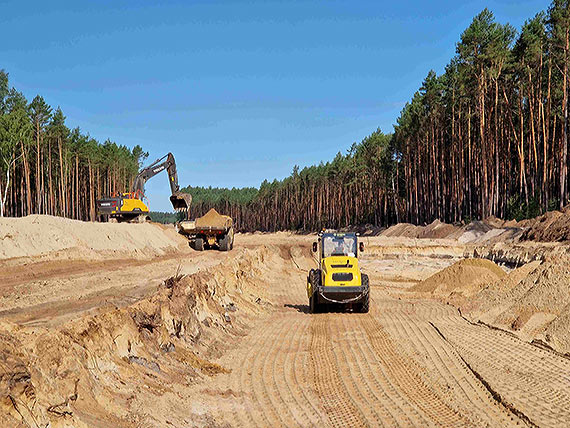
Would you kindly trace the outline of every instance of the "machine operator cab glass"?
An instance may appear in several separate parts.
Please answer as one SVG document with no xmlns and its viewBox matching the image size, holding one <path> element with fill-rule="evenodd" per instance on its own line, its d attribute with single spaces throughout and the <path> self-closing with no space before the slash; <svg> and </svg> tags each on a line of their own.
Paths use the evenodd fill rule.
<svg viewBox="0 0 570 428">
<path fill-rule="evenodd" d="M 352 235 L 337 236 L 333 235 L 324 235 L 322 244 L 323 252 L 322 256 L 325 258 L 332 256 L 341 256 L 356 257 L 357 251 L 357 240 L 356 236 Z"/>
</svg>

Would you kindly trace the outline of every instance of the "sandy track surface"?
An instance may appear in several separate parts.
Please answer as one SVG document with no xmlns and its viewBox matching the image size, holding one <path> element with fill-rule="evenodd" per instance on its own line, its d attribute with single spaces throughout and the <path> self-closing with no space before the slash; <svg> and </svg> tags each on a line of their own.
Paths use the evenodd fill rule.
<svg viewBox="0 0 570 428">
<path fill-rule="evenodd" d="M 234 252 L 195 252 L 185 247 L 148 257 L 130 257 L 67 261 L 42 259 L 19 271 L 13 262 L 7 263 L 0 295 L 0 338 L 8 346 L 0 351 L 0 422 L 22 420 L 18 427 L 50 422 L 50 426 L 185 427 L 297 427 L 320 426 L 454 427 L 567 426 L 570 419 L 570 359 L 525 342 L 513 335 L 465 320 L 455 307 L 411 294 L 405 290 L 462 257 L 465 248 L 455 241 L 411 241 L 383 238 L 367 238 L 368 249 L 362 261 L 363 270 L 371 276 L 372 298 L 370 314 L 336 312 L 309 314 L 304 288 L 307 270 L 315 265 L 309 249 L 313 237 L 284 234 L 238 235 Z M 168 284 L 163 281 L 178 272 L 187 276 L 185 280 Z"/>
<path fill-rule="evenodd" d="M 291 289 L 294 299 L 283 299 L 274 314 L 261 322 L 236 350 L 220 360 L 221 365 L 233 368 L 230 374 L 218 375 L 209 389 L 204 406 L 210 409 L 220 423 L 232 426 L 324 426 L 339 427 L 354 426 L 451 427 L 545 426 L 560 427 L 570 420 L 570 361 L 494 330 L 469 324 L 451 307 L 433 302 L 405 302 L 390 297 L 379 287 L 374 287 L 371 314 L 338 313 L 308 314 L 303 294 Z"/>
</svg>

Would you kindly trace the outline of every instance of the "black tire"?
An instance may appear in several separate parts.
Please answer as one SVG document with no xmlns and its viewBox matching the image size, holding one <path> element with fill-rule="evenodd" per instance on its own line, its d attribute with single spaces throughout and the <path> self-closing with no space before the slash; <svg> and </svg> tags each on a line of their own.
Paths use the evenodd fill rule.
<svg viewBox="0 0 570 428">
<path fill-rule="evenodd" d="M 369 279 L 368 275 L 364 274 L 362 274 L 362 284 L 366 289 L 365 293 L 363 297 L 358 306 L 358 311 L 361 313 L 368 313 L 369 311 L 370 296 Z"/>
<path fill-rule="evenodd" d="M 227 233 L 224 237 L 219 240 L 219 247 L 220 251 L 229 251 L 231 246 L 230 240 L 231 238 Z"/>
<path fill-rule="evenodd" d="M 195 238 L 194 243 L 194 249 L 198 251 L 203 251 L 204 249 L 204 240 L 201 238 Z"/>
<path fill-rule="evenodd" d="M 312 269 L 309 273 L 309 281 L 312 287 L 313 292 L 309 300 L 310 312 L 313 313 L 317 313 L 321 311 L 322 305 L 318 304 L 318 298 L 317 289 L 320 285 L 321 279 L 321 275 L 320 270 L 316 269 Z"/>
<path fill-rule="evenodd" d="M 316 293 L 313 293 L 309 299 L 309 305 L 310 313 L 317 313 L 318 311 L 318 305 L 316 301 L 317 300 L 316 295 Z"/>
</svg>

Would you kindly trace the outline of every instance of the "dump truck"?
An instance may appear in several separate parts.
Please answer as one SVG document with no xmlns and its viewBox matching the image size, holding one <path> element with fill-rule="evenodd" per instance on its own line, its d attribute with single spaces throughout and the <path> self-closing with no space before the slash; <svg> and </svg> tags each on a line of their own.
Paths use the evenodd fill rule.
<svg viewBox="0 0 570 428">
<path fill-rule="evenodd" d="M 180 221 L 177 225 L 178 232 L 188 238 L 190 246 L 196 250 L 201 251 L 208 248 L 213 248 L 217 247 L 220 251 L 228 251 L 233 248 L 234 238 L 233 221 L 231 217 L 225 215 L 221 215 L 214 209 L 210 209 L 205 215 L 194 220 Z"/>
<path fill-rule="evenodd" d="M 351 308 L 356 312 L 367 313 L 369 309 L 369 299 L 370 289 L 368 276 L 360 271 L 358 260 L 358 253 L 364 251 L 364 243 L 359 241 L 356 233 L 319 233 L 317 242 L 313 243 L 312 251 L 318 254 L 318 269 L 310 269 L 307 279 L 307 295 L 309 299 L 310 313 L 318 313 L 328 305 L 341 305 L 347 308 Z"/>
<path fill-rule="evenodd" d="M 147 167 L 141 170 L 135 178 L 131 192 L 122 193 L 99 199 L 96 202 L 98 218 L 102 221 L 127 222 L 143 222 L 149 219 L 148 215 L 149 211 L 147 205 L 143 202 L 144 196 L 144 185 L 148 180 L 164 170 L 167 170 L 171 192 L 170 200 L 175 210 L 183 212 L 187 218 L 192 199 L 191 195 L 180 191 L 175 160 L 171 152 L 158 159 Z"/>
</svg>

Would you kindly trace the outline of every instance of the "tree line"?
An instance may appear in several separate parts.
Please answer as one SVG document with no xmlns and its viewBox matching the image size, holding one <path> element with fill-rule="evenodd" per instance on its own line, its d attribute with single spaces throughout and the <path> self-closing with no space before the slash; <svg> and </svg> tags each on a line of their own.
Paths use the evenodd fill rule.
<svg viewBox="0 0 570 428">
<path fill-rule="evenodd" d="M 193 195 L 192 217 L 200 216 L 211 208 L 232 216 L 240 230 L 264 230 L 337 228 L 357 224 L 387 225 L 401 221 L 428 223 L 437 218 L 449 222 L 465 221 L 494 215 L 503 218 L 521 218 L 566 205 L 570 196 L 568 169 L 568 120 L 570 41 L 570 0 L 554 0 L 548 9 L 527 20 L 519 31 L 508 24 L 497 23 L 489 9 L 484 9 L 461 34 L 456 51 L 441 75 L 430 70 L 420 87 L 400 113 L 391 135 L 377 130 L 328 162 L 303 168 L 295 167 L 291 175 L 282 180 L 264 181 L 258 189 L 226 189 L 191 187 L 184 189 Z M 8 90 L 7 73 L 0 73 L 0 197 L 2 214 L 21 215 L 38 212 L 92 220 L 96 196 L 128 188 L 144 154 L 139 146 L 131 150 L 108 141 L 101 144 L 80 132 L 66 128 L 64 114 L 58 109 L 54 112 L 39 95 L 30 103 L 14 89 Z"/>
<path fill-rule="evenodd" d="M 398 172 L 392 158 L 392 137 L 377 130 L 358 144 L 354 143 L 346 155 L 339 153 L 332 161 L 300 169 L 296 166 L 291 175 L 283 180 L 265 181 L 261 184 L 259 189 L 218 189 L 189 187 L 182 189 L 193 195 L 191 215 L 197 217 L 214 207 L 218 212 L 231 216 L 237 228 L 244 231 L 309 230 L 318 230 L 323 227 L 336 228 L 352 224 L 387 224 L 399 220 L 399 183 Z"/>
<path fill-rule="evenodd" d="M 519 33 L 509 24 L 499 24 L 487 8 L 474 18 L 471 24 L 461 35 L 455 55 L 440 76 L 430 71 L 419 90 L 403 110 L 395 126 L 394 143 L 397 155 L 402 159 L 399 165 L 405 184 L 402 197 L 406 219 L 418 223 L 437 218 L 450 221 L 491 216 L 516 217 L 535 215 L 542 211 L 567 205 L 569 197 L 568 174 L 568 66 L 570 50 L 570 6 L 568 1 L 554 0 L 548 9 L 527 20 Z"/>
<path fill-rule="evenodd" d="M 95 201 L 99 197 L 124 191 L 129 188 L 142 162 L 148 156 L 139 145 L 131 149 L 108 140 L 102 143 L 82 132 L 79 128 L 69 129 L 65 122 L 66 118 L 60 107 L 53 109 L 39 94 L 30 103 L 21 92 L 9 86 L 8 73 L 0 69 L 0 216 L 23 216 L 31 214 L 49 214 L 84 220 L 96 220 Z"/>
<path fill-rule="evenodd" d="M 227 199 L 205 199 L 197 205 L 199 213 L 212 206 L 236 216 L 240 227 L 247 230 L 316 229 L 360 224 L 387 225 L 397 222 L 429 223 L 435 219 L 456 222 L 491 216 L 506 218 L 523 218 L 566 205 L 569 199 L 568 166 L 568 125 L 570 34 L 570 1 L 554 0 L 548 9 L 527 20 L 518 32 L 509 24 L 498 23 L 489 9 L 484 9 L 461 35 L 454 55 L 441 76 L 430 70 L 419 89 L 403 109 L 391 135 L 385 135 L 378 130 L 330 162 L 293 171 L 291 175 L 283 180 L 263 183 L 255 196 L 247 201 Z"/>
</svg>

